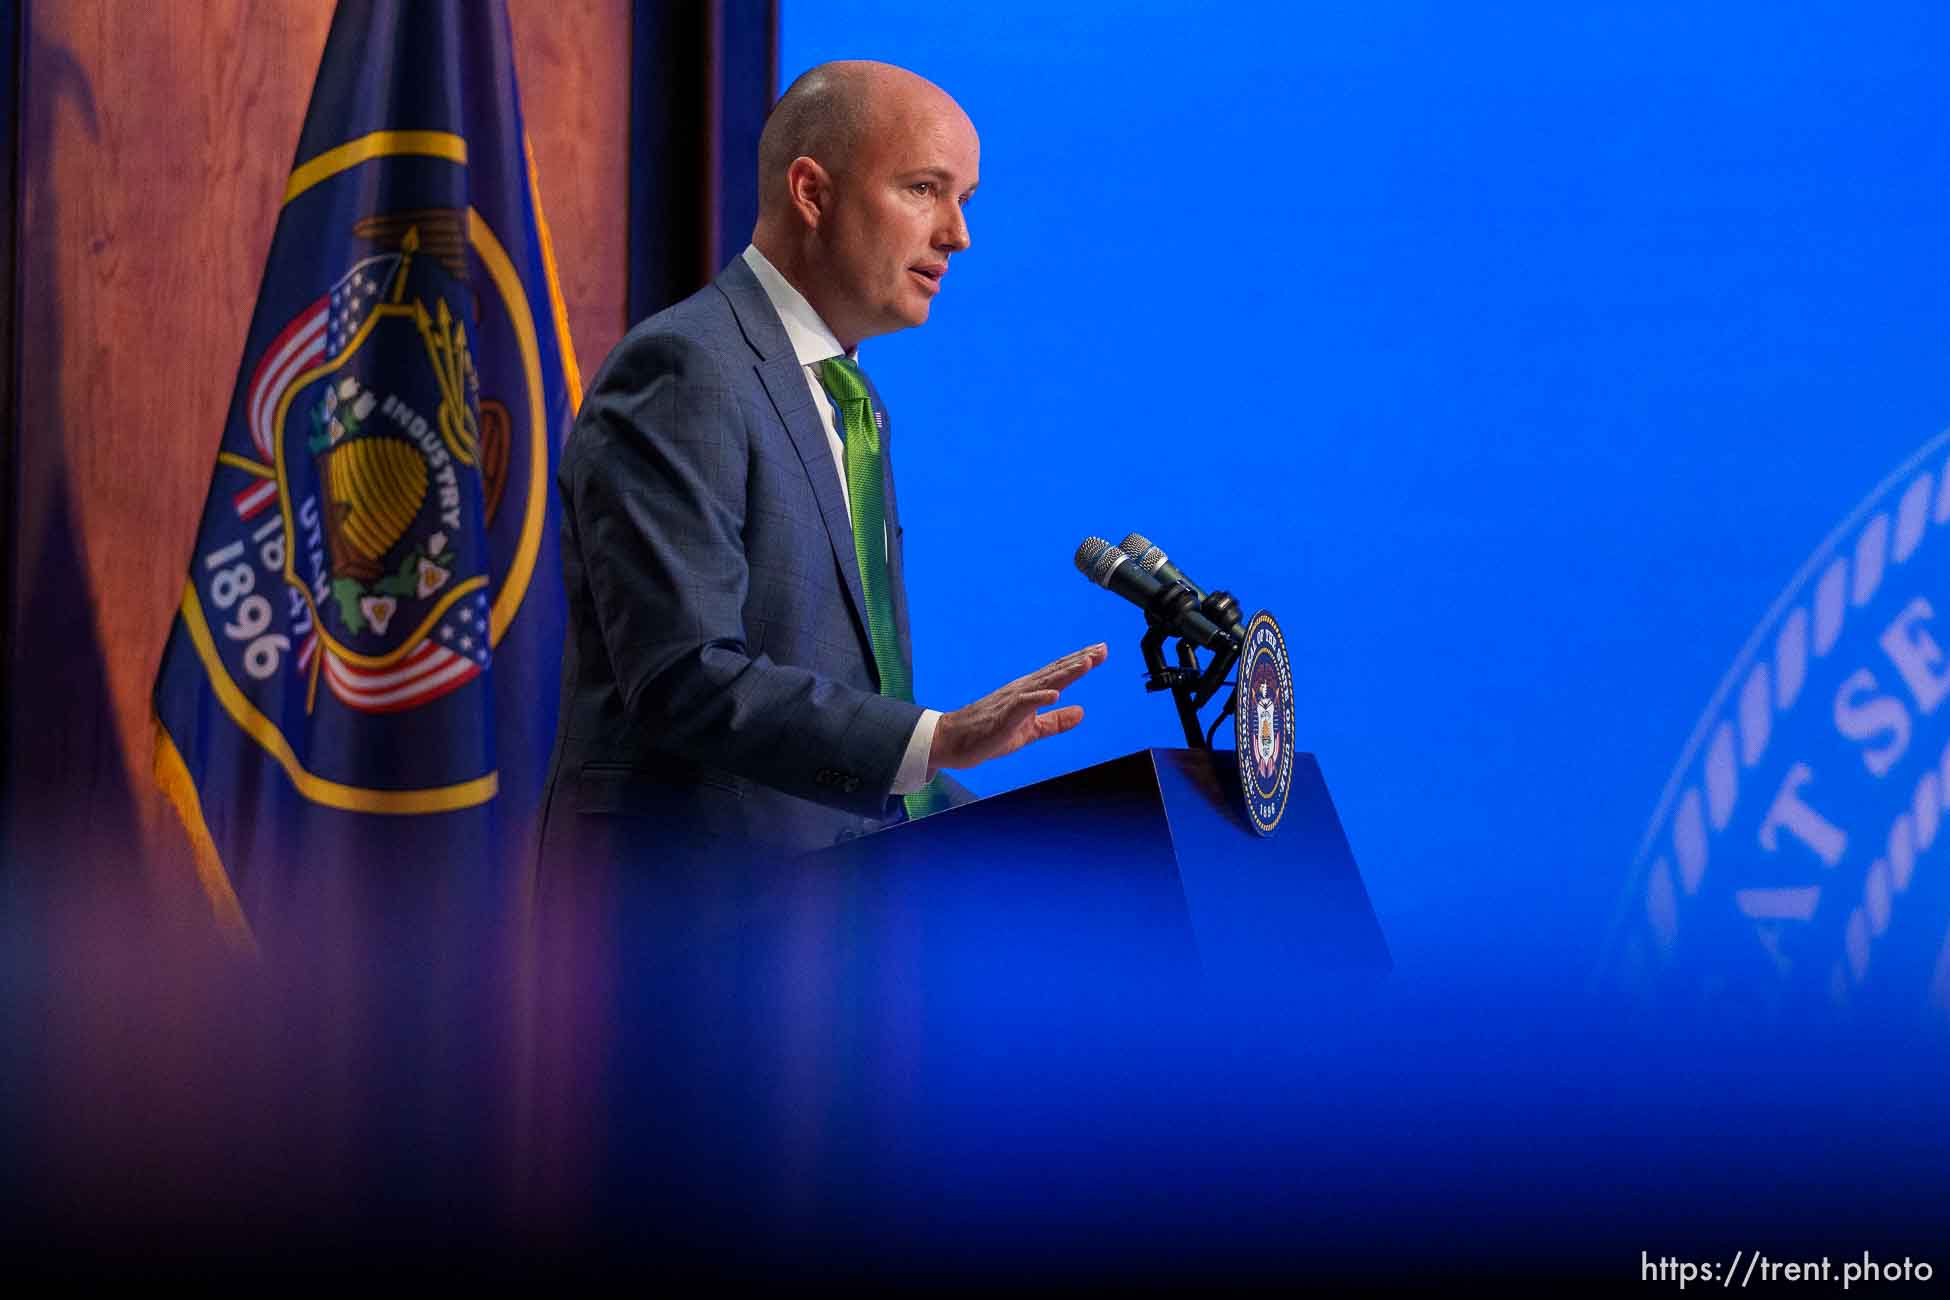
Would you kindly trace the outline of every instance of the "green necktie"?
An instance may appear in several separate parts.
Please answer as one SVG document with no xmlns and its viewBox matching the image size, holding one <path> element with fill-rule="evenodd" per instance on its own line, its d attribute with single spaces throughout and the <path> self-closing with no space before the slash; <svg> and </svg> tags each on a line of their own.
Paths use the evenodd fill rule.
<svg viewBox="0 0 1950 1300">
<path fill-rule="evenodd" d="M 819 378 L 841 415 L 841 433 L 855 553 L 861 577 L 869 633 L 883 696 L 913 702 L 910 670 L 901 655 L 893 615 L 892 591 L 886 553 L 885 502 L 885 464 L 882 440 L 883 416 L 875 409 L 870 387 L 857 364 L 843 356 L 818 362 Z M 946 807 L 946 797 L 937 781 L 903 797 L 909 817 L 917 819 Z"/>
</svg>

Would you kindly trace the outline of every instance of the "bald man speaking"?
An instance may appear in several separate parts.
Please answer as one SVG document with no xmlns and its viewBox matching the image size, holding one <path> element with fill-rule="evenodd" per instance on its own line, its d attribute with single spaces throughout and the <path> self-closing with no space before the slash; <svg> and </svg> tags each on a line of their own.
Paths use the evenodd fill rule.
<svg viewBox="0 0 1950 1300">
<path fill-rule="evenodd" d="M 979 141 L 971 121 L 944 91 L 892 65 L 847 61 L 819 66 L 792 83 L 767 120 L 759 150 L 760 210 L 751 245 L 706 289 L 634 327 L 604 363 L 584 401 L 560 468 L 569 623 L 561 712 L 544 821 L 544 863 L 595 853 L 651 863 L 814 850 L 972 798 L 945 771 L 970 768 L 1077 725 L 1080 707 L 1055 707 L 1060 691 L 1106 658 L 1103 644 L 1068 655 L 962 708 L 939 713 L 914 702 L 901 527 L 891 456 L 894 422 L 856 356 L 861 340 L 925 323 L 954 258 L 971 244 L 964 209 L 978 183 Z"/>
</svg>

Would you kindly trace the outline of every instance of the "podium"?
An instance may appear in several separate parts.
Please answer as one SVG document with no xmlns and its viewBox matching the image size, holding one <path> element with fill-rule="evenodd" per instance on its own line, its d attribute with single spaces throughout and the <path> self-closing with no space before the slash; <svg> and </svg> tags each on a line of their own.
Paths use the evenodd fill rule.
<svg viewBox="0 0 1950 1300">
<path fill-rule="evenodd" d="M 948 1215 L 923 1233 L 955 1234 L 943 1187 L 960 1197 L 1017 1196 L 1023 1172 L 1008 1152 L 1036 1151 L 1038 1163 L 1085 1144 L 1096 1159 L 1224 1102 L 1221 1063 L 1266 1042 L 1307 1043 L 1314 1012 L 1361 1019 L 1362 993 L 1390 968 L 1390 955 L 1313 756 L 1295 755 L 1292 794 L 1279 832 L 1262 839 L 1246 824 L 1231 752 L 1146 750 L 757 870 L 735 899 L 718 899 L 684 945 L 622 975 L 610 1013 L 615 1038 L 602 1053 L 615 1098 L 600 1133 L 604 1196 L 639 1223 L 646 1205 L 687 1233 L 709 1231 L 724 1206 L 787 1235 L 843 1233 L 926 1211 Z"/>
<path fill-rule="evenodd" d="M 1130 963 L 1128 974 L 1198 981 L 1214 996 L 1264 991 L 1285 981 L 1302 987 L 1322 977 L 1384 974 L 1392 960 L 1314 755 L 1296 754 L 1289 807 L 1275 836 L 1260 837 L 1243 813 L 1232 752 L 1153 748 L 857 839 L 802 861 L 816 892 L 841 891 L 854 917 L 928 929 L 957 947 L 995 942 L 991 965 L 1005 960 L 1031 929 L 1053 946 L 1037 963 L 1076 966 L 1063 952 Z"/>
<path fill-rule="evenodd" d="M 1196 1003 L 1287 1008 L 1387 973 L 1392 960 L 1314 756 L 1296 754 L 1289 805 L 1277 834 L 1259 837 L 1244 818 L 1232 753 L 1154 748 L 900 825 L 767 869 L 741 899 L 698 932 L 684 964 L 719 996 L 747 1003 L 739 1015 L 781 1023 L 857 1022 L 861 1033 L 915 1010 L 935 1035 L 1035 1023 L 1086 1008 L 1094 1019 L 1126 1020 Z"/>
</svg>

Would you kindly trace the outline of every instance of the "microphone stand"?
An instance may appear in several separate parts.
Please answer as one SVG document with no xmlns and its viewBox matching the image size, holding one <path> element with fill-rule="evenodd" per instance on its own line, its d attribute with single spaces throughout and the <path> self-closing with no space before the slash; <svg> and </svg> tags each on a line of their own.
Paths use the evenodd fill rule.
<svg viewBox="0 0 1950 1300">
<path fill-rule="evenodd" d="M 1158 597 L 1146 608 L 1148 629 L 1141 641 L 1141 650 L 1147 670 L 1147 692 L 1171 691 L 1190 749 L 1211 749 L 1207 734 L 1199 723 L 1198 713 L 1217 693 L 1236 664 L 1241 650 L 1235 629 L 1239 627 L 1239 607 L 1231 594 L 1215 590 L 1201 602 L 1191 588 L 1181 583 L 1166 584 Z M 1179 618 L 1195 606 L 1224 633 L 1220 647 L 1213 650 L 1210 662 L 1201 669 L 1195 643 L 1180 634 L 1176 648 L 1177 665 L 1167 664 L 1164 646 Z"/>
</svg>

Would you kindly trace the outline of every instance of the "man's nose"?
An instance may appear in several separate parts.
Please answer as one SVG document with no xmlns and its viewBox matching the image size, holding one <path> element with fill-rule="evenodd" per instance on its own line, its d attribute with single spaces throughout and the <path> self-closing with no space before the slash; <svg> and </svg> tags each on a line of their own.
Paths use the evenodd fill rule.
<svg viewBox="0 0 1950 1300">
<path fill-rule="evenodd" d="M 959 203 L 950 204 L 950 215 L 942 229 L 937 232 L 935 246 L 939 251 L 950 252 L 962 251 L 970 247 L 971 241 L 964 210 Z"/>
</svg>

